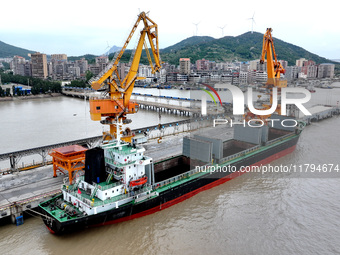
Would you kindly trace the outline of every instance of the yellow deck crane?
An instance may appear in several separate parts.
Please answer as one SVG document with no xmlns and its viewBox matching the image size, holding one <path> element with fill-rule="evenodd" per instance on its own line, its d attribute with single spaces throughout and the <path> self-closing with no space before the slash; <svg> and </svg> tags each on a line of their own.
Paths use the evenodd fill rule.
<svg viewBox="0 0 340 255">
<path fill-rule="evenodd" d="M 104 71 L 95 78 L 90 80 L 92 88 L 96 90 L 106 88 L 110 97 L 104 98 L 90 99 L 90 109 L 91 119 L 97 121 L 101 121 L 102 124 L 108 124 L 110 127 L 109 133 L 104 133 L 104 140 L 108 140 L 117 138 L 117 129 L 117 123 L 121 123 L 126 124 L 132 122 L 126 118 L 126 114 L 132 114 L 138 112 L 138 104 L 130 101 L 130 99 L 134 86 L 136 80 L 145 79 L 144 77 L 137 77 L 139 64 L 143 48 L 144 46 L 152 71 L 152 73 L 159 72 L 161 65 L 158 41 L 158 29 L 157 24 L 148 17 L 145 12 L 141 12 L 138 16 L 137 20 L 132 29 L 123 47 L 112 64 L 107 67 Z M 124 52 L 141 21 L 144 26 L 140 33 L 140 37 L 128 72 L 124 79 L 121 79 L 118 70 L 118 64 Z M 118 137 L 127 142 L 131 142 L 133 136 L 130 130 L 128 128 Z M 153 64 L 148 48 L 147 41 L 149 41 L 150 46 L 155 64 Z"/>
<path fill-rule="evenodd" d="M 278 94 L 280 94 L 281 88 L 287 87 L 287 80 L 281 80 L 280 75 L 285 73 L 285 70 L 281 64 L 277 59 L 277 57 L 271 32 L 272 32 L 272 28 L 267 28 L 266 32 L 263 37 L 263 44 L 261 56 L 260 61 L 261 65 L 265 63 L 265 57 L 267 60 L 267 72 L 268 78 L 264 88 L 270 89 L 270 105 L 263 104 L 264 110 L 270 109 L 273 102 L 273 89 L 275 86 L 278 90 Z M 268 119 L 271 115 L 262 115 L 255 117 L 263 120 Z M 279 114 L 281 113 L 281 106 L 279 103 L 275 111 Z M 244 118 L 249 119 L 255 116 L 249 112 Z"/>
</svg>

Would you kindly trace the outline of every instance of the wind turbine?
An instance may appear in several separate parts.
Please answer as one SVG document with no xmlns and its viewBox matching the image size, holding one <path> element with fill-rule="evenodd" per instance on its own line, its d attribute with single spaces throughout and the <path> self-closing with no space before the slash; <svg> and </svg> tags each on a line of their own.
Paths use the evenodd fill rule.
<svg viewBox="0 0 340 255">
<path fill-rule="evenodd" d="M 247 20 L 253 20 L 251 21 L 252 23 L 252 28 L 251 33 L 253 33 L 253 24 L 255 23 L 256 24 L 254 19 L 255 11 L 253 15 L 253 16 Z"/>
<path fill-rule="evenodd" d="M 222 31 L 221 30 L 222 34 L 222 38 L 224 35 L 224 28 L 226 27 L 226 23 L 223 27 L 219 27 Z"/>
<path fill-rule="evenodd" d="M 196 27 L 196 37 L 198 34 L 198 25 L 199 25 L 201 21 L 197 23 L 193 23 Z"/>
<path fill-rule="evenodd" d="M 110 46 L 107 40 L 107 47 L 106 47 L 103 55 L 107 55 L 108 56 L 110 54 L 109 51 L 111 47 Z M 109 50 L 108 49 L 109 49 Z M 108 50 L 108 51 L 107 51 Z"/>
</svg>

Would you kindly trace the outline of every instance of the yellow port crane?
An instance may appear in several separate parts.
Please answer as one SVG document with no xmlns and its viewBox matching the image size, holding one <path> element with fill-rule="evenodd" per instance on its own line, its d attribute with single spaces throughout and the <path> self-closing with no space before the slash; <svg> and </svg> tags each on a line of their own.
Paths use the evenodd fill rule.
<svg viewBox="0 0 340 255">
<path fill-rule="evenodd" d="M 150 64 L 153 74 L 161 69 L 161 62 L 159 53 L 158 36 L 158 25 L 148 17 L 145 12 L 141 12 L 138 17 L 125 43 L 113 63 L 107 67 L 104 71 L 95 78 L 90 80 L 91 87 L 96 90 L 106 88 L 110 97 L 104 98 L 90 99 L 90 109 L 91 119 L 95 121 L 101 121 L 102 124 L 107 124 L 111 127 L 109 133 L 104 133 L 104 139 L 108 140 L 117 138 L 117 132 L 121 132 L 117 126 L 119 122 L 125 124 L 132 122 L 126 118 L 126 114 L 132 114 L 138 111 L 138 105 L 130 100 L 136 79 L 137 80 L 145 79 L 145 77 L 137 77 L 139 64 L 143 48 L 144 48 Z M 132 60 L 130 68 L 126 76 L 122 80 L 118 71 L 118 65 L 121 58 L 140 22 L 143 22 L 144 26 L 140 33 L 140 37 Z M 130 130 L 127 128 L 121 137 L 121 139 L 127 142 L 131 142 L 133 136 Z M 148 39 L 155 64 L 153 64 L 149 51 L 147 43 Z"/>
<path fill-rule="evenodd" d="M 285 70 L 281 64 L 277 59 L 277 56 L 275 50 L 273 39 L 271 32 L 273 31 L 272 28 L 267 28 L 266 32 L 263 37 L 263 44 L 260 61 L 261 65 L 265 63 L 265 57 L 267 60 L 267 72 L 268 78 L 264 88 L 270 89 L 270 105 L 263 104 L 264 110 L 270 109 L 273 103 L 273 89 L 274 87 L 278 89 L 278 94 L 280 94 L 281 88 L 287 87 L 287 80 L 281 80 L 280 75 L 285 73 Z M 266 115 L 256 116 L 252 113 L 248 112 L 245 117 L 246 121 L 253 117 L 255 117 L 264 121 L 270 117 L 270 115 Z M 279 103 L 275 111 L 279 114 L 281 113 L 281 106 Z"/>
<path fill-rule="evenodd" d="M 261 56 L 260 61 L 261 64 L 264 64 L 264 61 L 267 54 L 267 75 L 268 73 L 267 87 L 279 87 L 277 88 L 287 87 L 287 81 L 281 80 L 280 79 L 280 75 L 281 73 L 285 74 L 285 70 L 282 66 L 281 63 L 277 60 L 277 56 L 275 50 L 273 39 L 271 34 L 272 30 L 272 28 L 267 28 L 266 32 L 263 37 L 263 44 Z"/>
</svg>

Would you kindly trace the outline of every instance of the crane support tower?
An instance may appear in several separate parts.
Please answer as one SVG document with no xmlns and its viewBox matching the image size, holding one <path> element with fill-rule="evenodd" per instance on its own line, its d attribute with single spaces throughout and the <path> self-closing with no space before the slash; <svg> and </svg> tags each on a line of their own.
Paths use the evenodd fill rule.
<svg viewBox="0 0 340 255">
<path fill-rule="evenodd" d="M 136 113 L 139 107 L 137 103 L 130 101 L 130 99 L 134 86 L 136 80 L 146 79 L 143 77 L 137 77 L 139 64 L 143 48 L 144 47 L 147 56 L 152 70 L 152 73 L 159 72 L 161 68 L 161 62 L 159 53 L 158 34 L 158 29 L 157 24 L 148 17 L 145 12 L 141 12 L 138 17 L 124 45 L 117 56 L 105 70 L 95 78 L 90 80 L 91 87 L 96 90 L 105 90 L 108 96 L 104 98 L 94 98 L 90 99 L 90 109 L 91 119 L 95 121 L 101 121 L 102 124 L 106 124 L 110 126 L 109 133 L 105 131 L 103 139 L 106 140 L 116 139 L 118 135 L 122 141 L 131 142 L 133 134 L 128 127 L 124 132 L 120 130 L 120 127 L 117 127 L 118 123 L 128 124 L 132 120 L 127 119 L 126 115 Z M 121 58 L 140 22 L 142 22 L 144 26 L 140 32 L 140 36 L 138 42 L 129 70 L 126 76 L 122 79 L 119 74 L 118 69 L 118 65 Z M 153 64 L 147 43 L 148 40 L 155 64 Z"/>
</svg>

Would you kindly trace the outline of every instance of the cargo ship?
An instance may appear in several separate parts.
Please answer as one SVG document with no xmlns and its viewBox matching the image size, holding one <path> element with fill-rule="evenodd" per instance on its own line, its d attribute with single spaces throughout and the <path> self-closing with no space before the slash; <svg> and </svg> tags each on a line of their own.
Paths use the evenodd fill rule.
<svg viewBox="0 0 340 255">
<path fill-rule="evenodd" d="M 43 220 L 48 229 L 56 235 L 89 227 L 111 224 L 133 219 L 160 211 L 191 197 L 200 192 L 217 186 L 245 173 L 245 167 L 254 166 L 261 166 L 294 151 L 304 124 L 300 123 L 297 128 L 275 127 L 266 126 L 258 127 L 247 127 L 240 125 L 235 126 L 233 138 L 224 141 L 218 138 L 212 138 L 207 135 L 194 135 L 183 138 L 183 152 L 181 156 L 176 156 L 154 164 L 153 159 L 145 155 L 145 149 L 141 146 L 119 140 L 112 140 L 102 144 L 98 147 L 86 151 L 85 170 L 84 174 L 77 177 L 72 185 L 62 184 L 62 194 L 44 202 L 39 205 Z"/>
<path fill-rule="evenodd" d="M 219 137 L 211 137 L 207 135 L 194 135 L 183 138 L 183 148 L 181 156 L 170 158 L 154 164 L 153 159 L 144 154 L 146 150 L 141 146 L 131 143 L 133 135 L 128 128 L 124 133 L 120 128 L 121 123 L 129 123 L 126 114 L 132 114 L 138 112 L 138 105 L 130 100 L 143 47 L 146 37 L 150 41 L 155 64 L 151 70 L 158 71 L 162 68 L 158 49 L 157 26 L 143 11 L 139 16 L 124 46 L 112 65 L 109 66 L 91 82 L 91 87 L 96 90 L 107 87 L 110 97 L 90 100 L 90 107 L 91 119 L 110 126 L 110 132 L 105 135 L 103 143 L 98 147 L 87 150 L 85 157 L 85 173 L 76 177 L 74 182 L 70 185 L 65 183 L 61 188 L 62 194 L 44 202 L 39 205 L 44 223 L 52 233 L 58 234 L 93 226 L 97 226 L 116 223 L 151 214 L 162 210 L 191 197 L 200 192 L 226 182 L 246 172 L 244 168 L 264 165 L 293 151 L 295 148 L 304 124 L 286 126 L 289 121 L 289 117 L 281 115 L 271 116 L 272 119 L 281 120 L 280 124 L 274 125 L 275 121 L 267 122 L 266 116 L 256 116 L 249 111 L 244 117 L 245 120 L 253 117 L 258 120 L 262 121 L 262 125 L 253 126 L 241 125 L 235 125 L 233 139 L 223 140 Z M 268 28 L 264 36 L 263 46 L 260 63 L 263 63 L 267 54 L 267 66 L 268 80 L 265 87 L 270 93 L 270 103 L 263 106 L 264 110 L 269 110 L 273 104 L 273 93 L 274 89 L 287 87 L 287 81 L 280 80 L 280 73 L 284 73 L 283 67 L 277 60 L 271 34 L 272 29 Z M 138 25 L 142 19 L 144 25 L 128 75 L 124 79 L 119 79 L 117 70 L 119 60 Z M 211 86 L 205 85 L 212 90 L 223 105 L 217 92 Z M 273 112 L 281 113 L 281 106 L 277 105 Z M 290 120 L 296 124 L 296 120 Z"/>
</svg>

